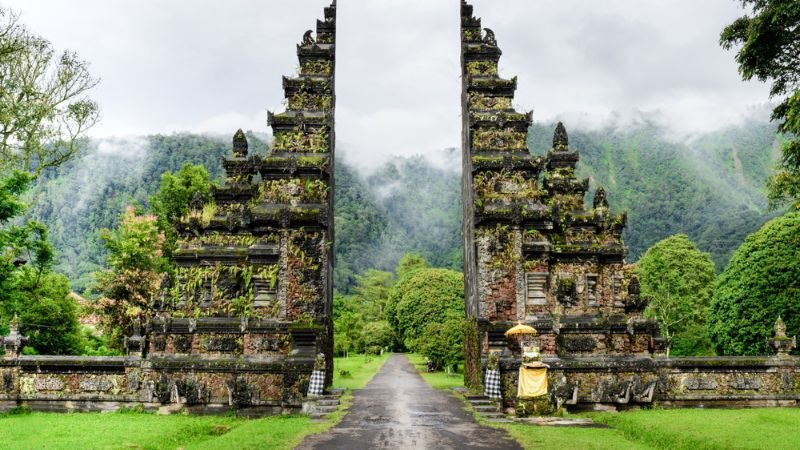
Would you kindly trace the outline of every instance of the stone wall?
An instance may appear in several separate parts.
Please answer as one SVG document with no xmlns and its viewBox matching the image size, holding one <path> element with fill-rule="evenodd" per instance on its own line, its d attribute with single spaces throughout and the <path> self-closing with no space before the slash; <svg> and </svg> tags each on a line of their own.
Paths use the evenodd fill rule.
<svg viewBox="0 0 800 450">
<path fill-rule="evenodd" d="M 569 411 L 592 410 L 620 410 L 658 405 L 664 407 L 740 407 L 797 406 L 800 399 L 800 358 L 771 356 L 751 357 L 654 358 L 646 357 L 596 357 L 569 358 L 547 357 L 542 361 L 549 365 L 548 374 L 550 404 L 563 406 Z M 505 361 L 501 365 L 501 375 L 504 388 L 504 407 L 511 408 L 515 407 L 519 362 Z"/>
</svg>

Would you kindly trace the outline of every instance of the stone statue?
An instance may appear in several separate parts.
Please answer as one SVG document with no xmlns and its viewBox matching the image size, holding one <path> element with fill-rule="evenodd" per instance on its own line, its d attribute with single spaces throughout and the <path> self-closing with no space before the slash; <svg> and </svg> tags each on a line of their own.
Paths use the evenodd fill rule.
<svg viewBox="0 0 800 450">
<path fill-rule="evenodd" d="M 307 30 L 304 34 L 303 36 L 302 43 L 303 46 L 310 46 L 315 44 L 315 40 L 312 36 L 313 31 L 311 30 Z"/>
<path fill-rule="evenodd" d="M 248 153 L 248 142 L 245 134 L 242 129 L 238 129 L 233 138 L 233 152 L 235 156 L 240 157 L 246 157 Z"/>
<path fill-rule="evenodd" d="M 567 132 L 562 122 L 558 122 L 554 132 L 553 141 L 553 149 L 558 150 L 567 151 L 569 145 Z"/>
<path fill-rule="evenodd" d="M 492 30 L 488 28 L 484 28 L 484 29 L 486 33 L 483 39 L 483 42 L 488 45 L 497 47 L 497 43 L 495 35 L 495 34 Z"/>
<path fill-rule="evenodd" d="M 608 208 L 609 205 L 604 188 L 601 185 L 596 191 L 593 200 L 593 209 L 604 208 Z"/>
<path fill-rule="evenodd" d="M 196 191 L 193 196 L 190 202 L 190 210 L 195 211 L 201 211 L 203 208 L 204 202 L 202 196 L 202 194 L 198 191 Z"/>
</svg>

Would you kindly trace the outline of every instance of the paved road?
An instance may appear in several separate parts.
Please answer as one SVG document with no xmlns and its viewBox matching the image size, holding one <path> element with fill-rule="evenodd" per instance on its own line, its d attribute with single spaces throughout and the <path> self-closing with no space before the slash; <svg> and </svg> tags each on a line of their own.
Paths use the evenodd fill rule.
<svg viewBox="0 0 800 450">
<path fill-rule="evenodd" d="M 296 448 L 301 449 L 339 449 L 346 450 L 373 449 L 485 449 L 514 450 L 522 448 L 503 430 L 481 426 L 464 409 L 464 403 L 446 392 L 434 390 L 420 377 L 413 366 L 404 355 L 396 354 L 391 356 L 377 375 L 361 390 L 355 392 L 352 406 L 342 421 L 326 433 L 308 437 Z"/>
</svg>

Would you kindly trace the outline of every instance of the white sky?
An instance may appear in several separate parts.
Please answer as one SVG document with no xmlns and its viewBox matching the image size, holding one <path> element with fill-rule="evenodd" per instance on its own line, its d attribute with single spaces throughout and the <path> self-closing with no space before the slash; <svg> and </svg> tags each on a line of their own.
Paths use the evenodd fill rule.
<svg viewBox="0 0 800 450">
<path fill-rule="evenodd" d="M 98 137 L 181 131 L 231 134 L 239 127 L 267 133 L 266 109 L 282 110 L 281 74 L 292 74 L 296 68 L 295 45 L 321 15 L 325 0 L 260 1 L 250 0 L 73 0 L 0 0 L 0 4 L 20 12 L 24 23 L 62 49 L 74 50 L 91 63 L 92 72 L 103 80 L 92 95 L 102 107 L 102 122 L 91 132 Z M 543 121 L 566 117 L 568 126 L 600 124 L 645 115 L 658 118 L 676 132 L 708 131 L 733 123 L 768 101 L 766 85 L 740 82 L 732 52 L 723 51 L 717 43 L 720 30 L 741 13 L 737 0 L 474 0 L 475 14 L 494 30 L 503 53 L 501 75 L 519 77 L 517 100 L 520 109 L 534 109 L 534 120 Z M 337 48 L 337 133 L 339 156 L 364 167 L 374 166 L 394 155 L 422 154 L 460 145 L 459 0 L 339 0 Z"/>
</svg>

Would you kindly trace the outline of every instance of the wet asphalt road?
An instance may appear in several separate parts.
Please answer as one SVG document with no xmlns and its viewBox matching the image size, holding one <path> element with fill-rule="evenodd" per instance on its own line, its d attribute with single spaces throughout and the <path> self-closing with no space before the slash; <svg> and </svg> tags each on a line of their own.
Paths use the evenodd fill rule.
<svg viewBox="0 0 800 450">
<path fill-rule="evenodd" d="M 405 355 L 394 354 L 364 389 L 355 392 L 352 406 L 342 421 L 326 433 L 308 437 L 296 448 L 301 449 L 340 449 L 344 450 L 377 449 L 521 449 L 518 443 L 510 438 L 505 431 L 479 425 L 470 414 L 464 410 L 464 403 L 446 392 L 433 389 L 421 378 Z"/>
</svg>

